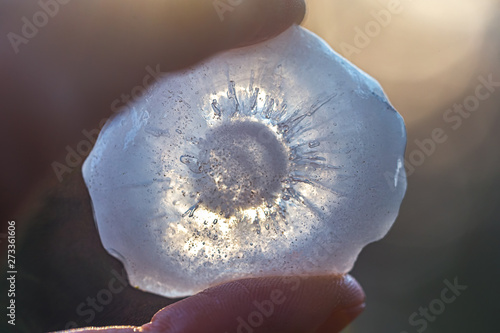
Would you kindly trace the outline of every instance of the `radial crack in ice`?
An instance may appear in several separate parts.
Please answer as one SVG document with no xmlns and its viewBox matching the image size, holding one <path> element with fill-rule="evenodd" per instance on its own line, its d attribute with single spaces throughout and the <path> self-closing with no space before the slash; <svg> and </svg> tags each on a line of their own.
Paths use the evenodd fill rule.
<svg viewBox="0 0 500 333">
<path fill-rule="evenodd" d="M 123 262 L 132 285 L 144 290 L 172 297 L 191 295 L 213 284 L 244 277 L 278 275 L 347 273 L 363 246 L 384 236 L 396 218 L 406 187 L 403 153 L 406 142 L 403 120 L 391 106 L 378 83 L 334 52 L 320 39 L 303 28 L 295 26 L 276 38 L 260 44 L 222 53 L 186 70 L 166 75 L 151 87 L 143 97 L 107 123 L 83 167 L 83 174 L 91 196 L 100 236 L 105 248 Z"/>
</svg>

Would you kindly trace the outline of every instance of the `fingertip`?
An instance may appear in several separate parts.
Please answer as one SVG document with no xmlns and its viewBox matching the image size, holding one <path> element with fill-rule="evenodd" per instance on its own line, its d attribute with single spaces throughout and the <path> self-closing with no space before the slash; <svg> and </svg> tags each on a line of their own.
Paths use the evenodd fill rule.
<svg viewBox="0 0 500 333">
<path fill-rule="evenodd" d="M 314 333 L 336 333 L 340 332 L 359 316 L 365 310 L 365 294 L 360 284 L 350 275 L 345 275 L 340 285 L 340 295 L 342 295 L 338 305 L 333 310 L 331 314 L 320 326 Z"/>
<path fill-rule="evenodd" d="M 364 292 L 354 278 L 347 276 L 285 277 L 272 277 L 238 280 L 216 286 L 174 304 L 158 312 L 150 323 L 142 327 L 146 332 L 160 332 L 183 333 L 204 331 L 205 333 L 216 332 L 231 332 L 257 330 L 264 333 L 282 331 L 312 332 L 321 328 L 325 332 L 343 328 L 358 315 L 364 307 Z"/>
<path fill-rule="evenodd" d="M 246 37 L 239 42 L 237 46 L 245 46 L 257 43 L 269 39 L 278 35 L 290 27 L 295 24 L 299 25 L 305 17 L 306 7 L 304 0 L 276 0 L 272 1 L 266 0 L 257 0 L 252 2 L 252 7 L 242 11 L 248 20 L 255 20 L 251 28 Z M 235 21 L 241 22 L 239 17 Z"/>
<path fill-rule="evenodd" d="M 348 308 L 338 310 L 333 312 L 331 316 L 314 332 L 316 333 L 339 333 L 360 315 L 364 311 L 365 305 L 364 303 L 359 305 Z"/>
</svg>

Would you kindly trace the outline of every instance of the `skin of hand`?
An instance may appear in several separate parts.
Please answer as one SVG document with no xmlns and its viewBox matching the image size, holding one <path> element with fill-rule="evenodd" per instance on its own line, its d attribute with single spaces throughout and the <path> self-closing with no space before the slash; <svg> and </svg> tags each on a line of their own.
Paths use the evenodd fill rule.
<svg viewBox="0 0 500 333">
<path fill-rule="evenodd" d="M 151 322 L 139 327 L 117 327 L 103 328 L 98 332 L 121 333 L 143 332 L 194 333 L 202 332 L 209 333 L 233 332 L 244 333 L 257 332 L 261 333 L 296 332 L 338 333 L 364 310 L 364 294 L 357 282 L 348 275 L 343 277 L 338 276 L 296 277 L 274 277 L 239 280 L 215 286 L 188 298 L 168 306 L 156 313 Z M 94 329 L 83 329 L 70 332 L 90 332 Z"/>
<path fill-rule="evenodd" d="M 275 36 L 304 17 L 305 5 L 302 0 L 242 0 L 222 1 L 200 0 L 92 0 L 82 1 L 52 0 L 58 9 L 46 24 L 38 28 L 35 35 L 14 46 L 9 38 L 0 39 L 0 148 L 7 162 L 0 165 L 0 181 L 3 193 L 0 217 L 6 221 L 23 208 L 23 203 L 39 182 L 52 172 L 51 163 L 65 153 L 64 148 L 80 140 L 83 128 L 97 128 L 98 122 L 112 114 L 112 101 L 143 81 L 146 67 L 160 68 L 162 72 L 174 71 L 193 64 L 206 57 L 223 50 L 255 43 Z M 272 277 L 240 280 L 216 286 L 160 310 L 149 323 L 139 328 L 124 327 L 104 328 L 110 332 L 237 332 L 338 332 L 362 312 L 364 305 L 364 292 L 351 276 L 319 276 L 315 277 Z M 4 1 L 0 6 L 0 29 L 5 37 L 12 32 L 22 36 L 23 18 L 30 20 L 41 8 L 38 1 Z M 275 290 L 282 292 L 273 305 L 272 313 L 261 310 L 263 321 L 256 329 L 247 322 L 261 318 L 249 318 L 256 310 L 255 302 L 266 305 Z M 214 6 L 221 3 L 228 5 L 222 16 Z M 238 317 L 246 323 L 239 327 Z"/>
</svg>

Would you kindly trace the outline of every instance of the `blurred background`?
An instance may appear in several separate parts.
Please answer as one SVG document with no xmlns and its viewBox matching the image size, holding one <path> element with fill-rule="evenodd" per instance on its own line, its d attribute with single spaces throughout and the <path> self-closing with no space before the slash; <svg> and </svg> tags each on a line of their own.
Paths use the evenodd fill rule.
<svg viewBox="0 0 500 333">
<path fill-rule="evenodd" d="M 500 325 L 497 321 L 500 272 L 500 142 L 500 0 L 309 0 L 307 17 L 303 25 L 322 37 L 338 52 L 379 81 L 396 108 L 405 117 L 408 133 L 407 159 L 408 189 L 398 220 L 386 238 L 366 247 L 361 254 L 352 273 L 363 286 L 367 295 L 367 309 L 344 333 L 370 332 L 397 333 L 429 332 L 500 332 Z M 88 195 L 78 169 L 59 184 L 54 176 L 43 185 L 44 197 L 36 199 L 18 227 L 18 252 L 17 301 L 22 318 L 15 327 L 19 332 L 38 332 L 90 325 L 136 324 L 172 301 L 128 287 L 114 296 L 112 305 L 90 313 L 87 298 L 97 294 L 122 272 L 120 263 L 108 255 L 102 247 L 93 223 Z M 452 301 L 445 303 L 441 293 L 450 283 L 465 286 Z M 0 285 L 3 291 L 7 283 L 3 278 Z M 420 312 L 428 308 L 428 319 Z"/>
<path fill-rule="evenodd" d="M 500 81 L 500 0 L 399 0 L 309 0 L 307 17 L 303 25 L 322 37 L 338 52 L 379 81 L 394 105 L 405 119 L 408 135 L 406 158 L 408 176 L 408 190 L 398 219 L 386 238 L 365 248 L 360 256 L 352 273 L 364 287 L 367 295 L 367 309 L 346 332 L 500 332 L 500 325 L 497 320 L 500 270 Z M 440 309 L 441 291 L 446 287 L 444 280 L 452 282 L 456 279 L 468 288 L 454 301 Z M 410 316 L 421 308 L 429 308 L 429 304 L 438 315 L 429 312 L 433 320 L 424 325 L 420 313 L 410 324 Z M 489 77 L 498 84 L 488 97 L 477 98 L 484 88 L 477 88 Z M 441 129 L 445 136 L 438 142 L 431 143 L 435 129 Z"/>
</svg>

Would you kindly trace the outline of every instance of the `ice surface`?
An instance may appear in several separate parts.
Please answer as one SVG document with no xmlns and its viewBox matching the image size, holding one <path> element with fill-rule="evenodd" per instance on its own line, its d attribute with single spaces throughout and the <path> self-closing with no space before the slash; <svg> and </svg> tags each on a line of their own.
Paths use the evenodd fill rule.
<svg viewBox="0 0 500 333">
<path fill-rule="evenodd" d="M 390 104 L 378 83 L 342 58 L 320 39 L 303 28 L 293 27 L 275 39 L 256 45 L 219 54 L 191 68 L 164 76 L 148 90 L 146 94 L 106 124 L 93 150 L 83 166 L 83 174 L 91 196 L 100 237 L 106 249 L 123 262 L 132 284 L 140 289 L 171 297 L 190 295 L 214 284 L 239 278 L 272 275 L 345 273 L 350 270 L 363 246 L 384 236 L 396 218 L 406 187 L 403 157 L 406 141 L 403 120 Z"/>
</svg>

